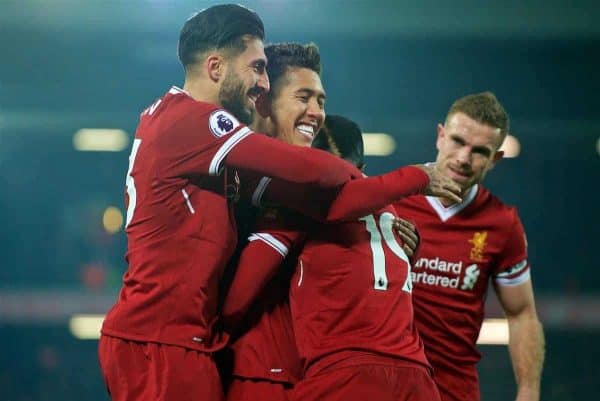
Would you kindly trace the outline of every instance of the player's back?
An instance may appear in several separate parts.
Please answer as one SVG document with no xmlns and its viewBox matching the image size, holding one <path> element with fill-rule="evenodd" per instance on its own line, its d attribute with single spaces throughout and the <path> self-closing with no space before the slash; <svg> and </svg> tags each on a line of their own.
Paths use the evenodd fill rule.
<svg viewBox="0 0 600 401">
<path fill-rule="evenodd" d="M 392 357 L 428 366 L 420 339 L 414 327 L 408 259 L 401 247 L 401 240 L 391 227 L 396 214 L 392 207 L 386 207 L 378 212 L 364 217 L 356 221 L 331 225 L 318 225 L 308 232 L 308 240 L 300 256 L 290 291 L 290 302 L 298 348 L 306 369 L 315 372 L 340 360 L 361 354 Z"/>
<path fill-rule="evenodd" d="M 227 197 L 228 179 L 234 183 L 235 171 L 220 171 L 223 151 L 230 133 L 235 132 L 240 125 L 231 115 L 212 105 L 196 101 L 179 89 L 174 88 L 142 113 L 132 148 L 127 176 L 127 226 L 128 249 L 126 256 L 129 266 L 118 301 L 108 314 L 102 330 L 104 334 L 133 340 L 159 342 L 204 350 L 222 346 L 220 341 L 213 342 L 213 326 L 216 319 L 217 285 L 225 264 L 235 247 L 236 235 L 231 203 Z"/>
</svg>

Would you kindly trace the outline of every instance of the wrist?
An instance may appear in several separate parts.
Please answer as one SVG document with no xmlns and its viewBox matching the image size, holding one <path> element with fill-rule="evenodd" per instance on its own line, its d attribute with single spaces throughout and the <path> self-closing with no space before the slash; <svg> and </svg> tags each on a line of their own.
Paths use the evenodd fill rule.
<svg viewBox="0 0 600 401">
<path fill-rule="evenodd" d="M 411 183 L 409 184 L 414 190 L 414 194 L 423 194 L 428 186 L 430 182 L 430 177 L 428 173 L 423 169 L 417 166 L 413 165 L 401 167 L 395 170 L 403 181 L 406 183 Z"/>
</svg>

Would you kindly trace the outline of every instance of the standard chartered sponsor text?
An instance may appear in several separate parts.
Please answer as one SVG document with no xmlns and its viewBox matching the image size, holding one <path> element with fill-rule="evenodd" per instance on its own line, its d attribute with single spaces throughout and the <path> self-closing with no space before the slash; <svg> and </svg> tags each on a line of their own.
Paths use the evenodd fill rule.
<svg viewBox="0 0 600 401">
<path fill-rule="evenodd" d="M 411 279 L 413 283 L 419 283 L 429 285 L 434 285 L 449 288 L 458 288 L 460 283 L 460 277 L 463 270 L 463 265 L 462 261 L 456 262 L 448 262 L 437 257 L 433 259 L 425 258 L 420 258 L 415 264 L 411 273 Z M 461 289 L 466 290 L 472 290 L 477 280 L 479 273 L 477 265 L 472 265 L 467 268 L 469 272 L 463 281 L 468 279 L 469 283 L 463 282 Z"/>
</svg>

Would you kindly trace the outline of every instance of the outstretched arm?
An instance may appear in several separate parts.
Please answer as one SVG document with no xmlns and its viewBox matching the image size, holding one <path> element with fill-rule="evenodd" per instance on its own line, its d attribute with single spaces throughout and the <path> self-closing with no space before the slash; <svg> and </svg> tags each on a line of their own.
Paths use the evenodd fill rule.
<svg viewBox="0 0 600 401">
<path fill-rule="evenodd" d="M 228 166 L 249 171 L 261 176 L 267 176 L 283 180 L 293 184 L 307 184 L 319 188 L 338 188 L 345 182 L 351 179 L 362 175 L 359 170 L 346 161 L 321 150 L 294 146 L 260 134 L 252 134 L 239 141 L 227 154 L 224 163 Z"/>
<path fill-rule="evenodd" d="M 263 202 L 283 205 L 320 221 L 333 222 L 353 220 L 369 214 L 405 197 L 418 194 L 433 194 L 450 198 L 455 201 L 461 201 L 457 194 L 461 191 L 456 184 L 429 166 L 405 166 L 382 175 L 348 181 L 340 190 L 336 188 L 328 191 L 318 190 L 313 187 L 303 186 L 294 187 L 284 182 L 274 180 L 267 185 L 258 187 L 253 198 L 255 205 Z"/>
</svg>

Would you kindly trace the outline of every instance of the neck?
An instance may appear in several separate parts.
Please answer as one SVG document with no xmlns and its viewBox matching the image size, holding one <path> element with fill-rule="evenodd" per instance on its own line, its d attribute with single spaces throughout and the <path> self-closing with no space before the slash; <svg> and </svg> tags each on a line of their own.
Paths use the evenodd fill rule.
<svg viewBox="0 0 600 401">
<path fill-rule="evenodd" d="M 253 122 L 251 125 L 252 130 L 256 132 L 260 132 L 269 135 L 267 136 L 275 137 L 275 133 L 270 131 L 272 131 L 272 125 L 269 118 L 264 118 L 257 114 L 259 113 L 255 113 L 255 117 Z"/>
<path fill-rule="evenodd" d="M 218 86 L 213 82 L 202 77 L 192 76 L 188 74 L 185 79 L 183 90 L 187 92 L 194 100 L 213 104 L 220 105 L 219 100 L 219 93 Z"/>
</svg>

